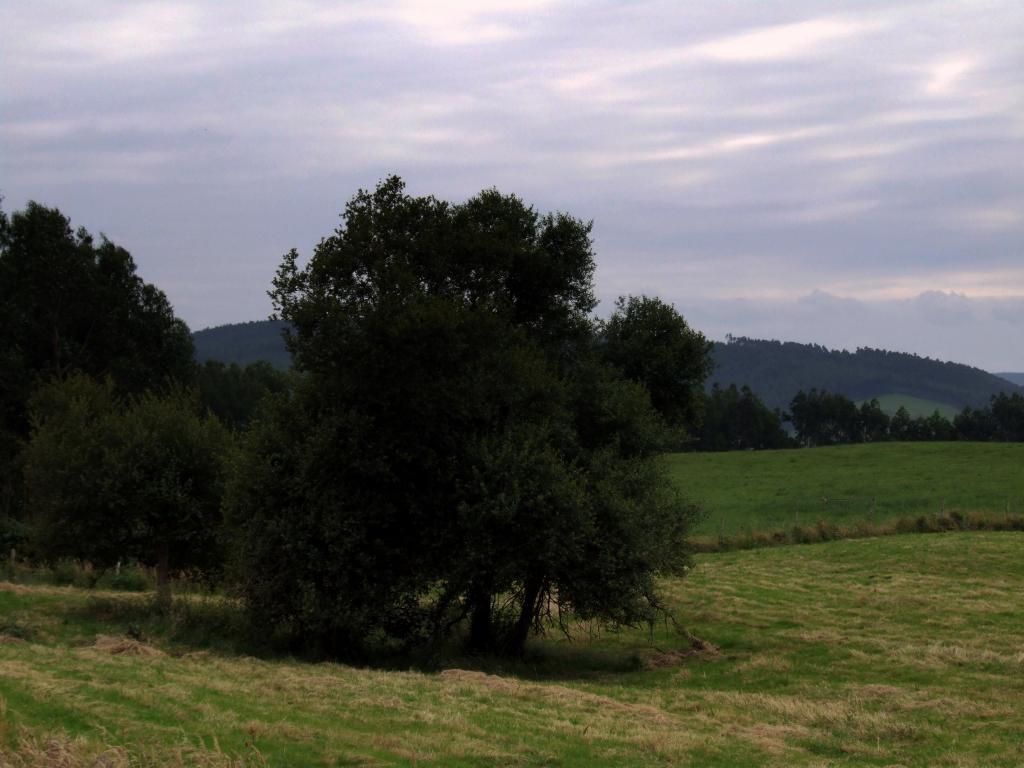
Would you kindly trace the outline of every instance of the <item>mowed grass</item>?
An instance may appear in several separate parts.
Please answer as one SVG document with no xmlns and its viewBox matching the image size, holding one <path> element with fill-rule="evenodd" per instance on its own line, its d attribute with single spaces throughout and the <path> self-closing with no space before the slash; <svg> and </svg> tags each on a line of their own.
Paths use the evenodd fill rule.
<svg viewBox="0 0 1024 768">
<path fill-rule="evenodd" d="M 162 655 L 130 656 L 93 643 L 97 633 L 121 634 L 114 603 L 142 598 L 112 593 L 101 595 L 100 612 L 89 593 L 72 588 L 0 586 L 0 616 L 29 640 L 0 642 L 0 765 L 48 765 L 46 753 L 64 755 L 68 765 L 88 765 L 105 751 L 104 765 L 141 765 L 750 766 L 902 765 L 911 766 L 1020 766 L 1024 754 L 1024 533 L 966 533 L 903 536 L 702 555 L 689 578 L 664 584 L 679 622 L 720 650 L 686 655 L 688 644 L 671 626 L 612 634 L 581 626 L 573 643 L 556 636 L 533 644 L 528 660 L 512 664 L 452 658 L 440 672 L 394 671 L 211 654 L 158 635 L 147 639 Z"/>
<path fill-rule="evenodd" d="M 707 515 L 700 525 L 699 533 L 732 535 L 745 531 L 787 530 L 796 525 L 811 525 L 823 520 L 846 524 L 863 520 L 878 523 L 901 517 L 936 514 L 943 510 L 1021 514 L 1024 510 L 1024 443 L 882 443 L 773 451 L 745 451 L 718 453 L 683 453 L 667 456 L 668 470 L 682 492 L 705 508 Z"/>
</svg>

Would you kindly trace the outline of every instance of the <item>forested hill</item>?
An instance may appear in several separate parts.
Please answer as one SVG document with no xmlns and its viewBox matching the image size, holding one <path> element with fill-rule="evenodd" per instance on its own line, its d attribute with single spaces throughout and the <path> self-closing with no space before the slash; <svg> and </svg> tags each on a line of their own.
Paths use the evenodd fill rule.
<svg viewBox="0 0 1024 768">
<path fill-rule="evenodd" d="M 1024 387 L 1024 372 L 998 372 L 996 375 L 1017 385 Z"/>
<path fill-rule="evenodd" d="M 1020 387 L 995 375 L 967 365 L 940 361 L 911 354 L 863 348 L 856 351 L 832 350 L 819 345 L 730 337 L 726 343 L 715 343 L 713 354 L 717 366 L 708 383 L 748 385 L 771 407 L 785 409 L 798 391 L 816 388 L 842 394 L 856 401 L 896 393 L 947 404 L 959 410 L 965 406 L 980 407 L 987 405 L 991 396 L 1000 392 L 1024 392 Z"/>
<path fill-rule="evenodd" d="M 966 365 L 939 361 L 910 354 L 861 348 L 855 352 L 831 350 L 819 345 L 732 338 L 727 343 L 715 343 L 713 355 L 717 366 L 708 383 L 748 385 L 771 407 L 785 410 L 798 390 L 816 388 L 839 393 L 856 400 L 897 393 L 943 403 L 959 410 L 966 406 L 981 407 L 987 404 L 992 394 L 1024 390 L 1006 379 Z M 289 368 L 290 358 L 280 333 L 285 325 L 278 321 L 253 321 L 210 328 L 193 333 L 197 357 L 200 362 L 211 359 L 243 365 L 263 359 L 281 369 Z"/>
<path fill-rule="evenodd" d="M 201 363 L 207 360 L 217 360 L 227 364 L 234 363 L 244 366 L 257 361 L 265 361 L 282 370 L 289 369 L 291 361 L 282 337 L 284 322 L 267 320 L 225 325 L 198 331 L 193 334 L 197 360 Z"/>
</svg>

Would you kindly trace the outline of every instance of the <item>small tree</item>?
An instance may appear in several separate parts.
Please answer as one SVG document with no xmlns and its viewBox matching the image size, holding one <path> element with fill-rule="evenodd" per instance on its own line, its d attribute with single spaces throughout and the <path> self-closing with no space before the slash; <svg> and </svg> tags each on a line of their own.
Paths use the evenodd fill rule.
<svg viewBox="0 0 1024 768">
<path fill-rule="evenodd" d="M 41 388 L 31 401 L 32 432 L 25 456 L 28 510 L 33 537 L 41 554 L 51 558 L 72 557 L 86 560 L 106 568 L 127 556 L 157 567 L 157 596 L 162 604 L 169 602 L 171 569 L 217 564 L 220 526 L 219 508 L 229 435 L 214 417 L 200 418 L 193 396 L 180 390 L 163 396 L 149 394 L 121 403 L 111 382 L 99 383 L 79 374 Z"/>
<path fill-rule="evenodd" d="M 670 425 L 683 428 L 691 437 L 695 437 L 701 425 L 704 402 L 703 384 L 714 368 L 710 353 L 714 345 L 699 332 L 690 328 L 686 321 L 673 307 L 657 297 L 619 297 L 614 313 L 602 328 L 602 354 L 607 361 L 622 371 L 626 378 L 641 383 L 649 394 L 652 403 Z"/>
</svg>

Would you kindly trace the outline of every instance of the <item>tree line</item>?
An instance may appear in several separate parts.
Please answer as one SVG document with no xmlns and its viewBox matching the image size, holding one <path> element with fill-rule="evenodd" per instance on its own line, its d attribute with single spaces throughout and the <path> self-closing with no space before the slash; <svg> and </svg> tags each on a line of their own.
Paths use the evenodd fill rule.
<svg viewBox="0 0 1024 768">
<path fill-rule="evenodd" d="M 618 625 L 653 621 L 663 610 L 656 577 L 684 573 L 691 561 L 687 536 L 700 512 L 669 483 L 659 456 L 684 445 L 700 420 L 710 344 L 670 306 L 653 297 L 623 297 L 608 320 L 595 319 L 590 225 L 565 214 L 540 214 L 517 197 L 488 190 L 462 204 L 409 195 L 394 176 L 349 201 L 339 230 L 323 240 L 303 267 L 295 250 L 285 256 L 270 290 L 294 365 L 289 375 L 269 367 L 196 363 L 188 331 L 160 290 L 140 279 L 128 251 L 72 227 L 63 213 L 34 203 L 0 219 L 0 330 L 4 538 L 37 559 L 78 558 L 103 569 L 129 557 L 157 568 L 159 605 L 167 606 L 172 574 L 194 569 L 240 597 L 254 628 L 275 647 L 314 655 L 353 656 L 371 647 L 404 648 L 460 634 L 473 651 L 519 654 L 529 634 L 567 615 Z"/>
<path fill-rule="evenodd" d="M 988 406 L 981 408 L 966 407 L 950 421 L 935 410 L 930 416 L 913 418 L 902 405 L 891 417 L 882 410 L 877 399 L 864 402 L 858 407 L 852 400 L 840 394 L 813 389 L 808 392 L 801 391 L 792 399 L 786 419 L 792 423 L 797 444 L 807 446 L 814 446 L 883 441 L 949 441 L 953 440 L 1017 442 L 1024 441 L 1024 397 L 1016 392 L 993 395 Z"/>
<path fill-rule="evenodd" d="M 842 394 L 812 388 L 809 392 L 799 391 L 792 399 L 786 412 L 769 408 L 748 386 L 723 388 L 716 383 L 706 397 L 701 424 L 689 449 L 705 451 L 754 450 L 820 446 L 885 441 L 991 441 L 1014 442 L 1024 441 L 1024 396 L 1015 392 L 993 395 L 988 405 L 982 408 L 966 407 L 950 421 L 937 411 L 928 416 L 912 417 L 902 405 L 892 416 L 885 412 L 876 398 L 858 404 Z M 787 423 L 792 427 L 792 434 L 785 428 Z"/>
</svg>

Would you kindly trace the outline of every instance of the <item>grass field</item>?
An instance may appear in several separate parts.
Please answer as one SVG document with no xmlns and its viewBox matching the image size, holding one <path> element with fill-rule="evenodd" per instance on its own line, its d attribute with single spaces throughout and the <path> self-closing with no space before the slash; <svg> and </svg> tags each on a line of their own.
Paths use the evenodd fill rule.
<svg viewBox="0 0 1024 768">
<path fill-rule="evenodd" d="M 702 534 L 734 534 L 743 530 L 775 530 L 827 520 L 845 523 L 866 520 L 877 523 L 900 517 L 937 513 L 942 509 L 1019 514 L 1024 511 L 1024 444 L 982 443 L 880 443 L 777 451 L 674 454 L 668 458 L 670 474 L 686 495 L 704 505 L 708 515 L 699 528 Z"/>
<path fill-rule="evenodd" d="M 879 403 L 883 411 L 890 416 L 894 415 L 900 407 L 904 407 L 912 418 L 923 417 L 929 417 L 937 410 L 942 416 L 951 421 L 961 410 L 952 405 L 945 403 L 898 393 L 890 393 L 878 396 Z"/>
<path fill-rule="evenodd" d="M 573 643 L 555 637 L 533 645 L 531 659 L 504 667 L 454 658 L 442 672 L 390 671 L 216 654 L 190 643 L 204 614 L 219 615 L 231 607 L 184 599 L 173 622 L 140 624 L 147 645 L 95 637 L 125 633 L 125 617 L 139 617 L 139 596 L 40 586 L 0 585 L 0 697 L 0 765 L 252 765 L 653 766 L 866 765 L 1021 766 L 1024 756 L 1024 533 L 957 533 L 905 536 L 704 555 L 688 579 L 665 585 L 681 623 L 719 649 L 686 656 L 687 644 L 671 629 L 590 634 L 583 626 Z"/>
</svg>

